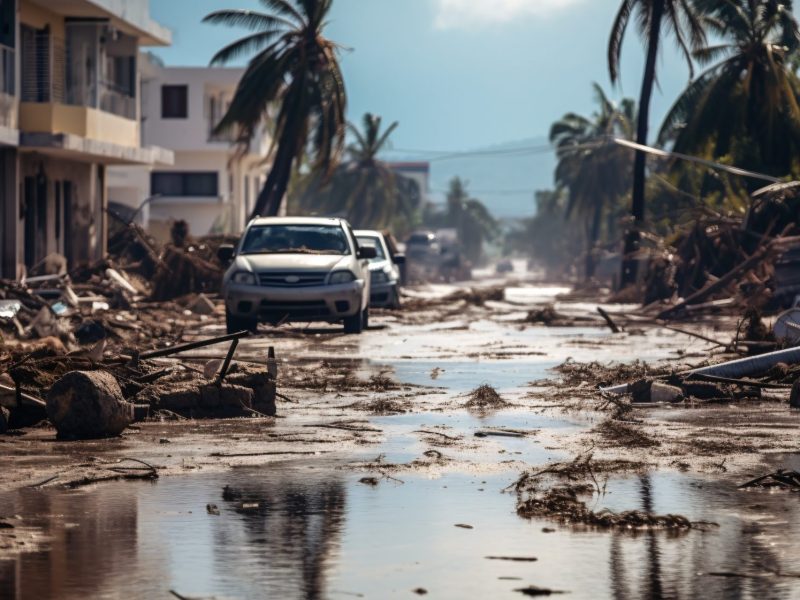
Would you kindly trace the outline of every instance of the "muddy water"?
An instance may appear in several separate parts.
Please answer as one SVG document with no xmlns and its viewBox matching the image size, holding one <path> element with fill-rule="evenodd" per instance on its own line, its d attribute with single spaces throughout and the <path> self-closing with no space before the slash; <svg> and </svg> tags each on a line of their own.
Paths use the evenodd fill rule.
<svg viewBox="0 0 800 600">
<path fill-rule="evenodd" d="M 719 529 L 673 536 L 663 533 L 642 534 L 556 531 L 542 531 L 552 523 L 522 521 L 513 512 L 513 497 L 500 491 L 513 479 L 510 475 L 474 476 L 461 473 L 432 478 L 402 476 L 403 483 L 384 479 L 376 487 L 359 483 L 360 476 L 327 464 L 293 462 L 263 470 L 238 469 L 228 473 L 168 478 L 156 483 L 118 483 L 80 491 L 39 492 L 28 490 L 3 499 L 4 506 L 25 517 L 26 524 L 41 526 L 50 540 L 44 549 L 0 564 L 0 598 L 168 598 L 171 589 L 185 596 L 229 598 L 366 598 L 413 597 L 412 590 L 423 587 L 431 598 L 518 598 L 517 589 L 531 585 L 567 591 L 575 598 L 797 598 L 797 579 L 768 574 L 795 570 L 800 519 L 795 495 L 742 492 L 727 484 L 712 484 L 692 477 L 659 475 L 654 477 L 612 480 L 597 506 L 681 512 L 694 518 L 717 521 Z M 489 560 L 486 556 L 536 557 L 535 563 Z M 222 496 L 225 484 L 235 491 L 232 500 Z M 208 514 L 206 504 L 216 504 L 220 515 Z M 716 572 L 737 573 L 748 577 L 711 575 Z"/>
<path fill-rule="evenodd" d="M 547 521 L 526 521 L 515 515 L 515 495 L 503 491 L 525 467 L 570 458 L 548 444 L 546 432 L 584 428 L 581 422 L 549 417 L 513 408 L 482 416 L 451 409 L 370 419 L 385 432 L 382 444 L 365 447 L 361 456 L 330 454 L 321 459 L 164 478 L 154 483 L 120 481 L 72 491 L 24 489 L 0 496 L 0 515 L 23 531 L 30 527 L 40 538 L 36 550 L 0 560 L 0 599 L 171 598 L 170 589 L 186 597 L 249 598 L 409 598 L 425 589 L 427 598 L 523 598 L 518 590 L 531 585 L 570 593 L 569 598 L 800 598 L 797 560 L 800 513 L 797 494 L 739 491 L 733 478 L 666 473 L 601 480 L 605 493 L 595 498 L 592 509 L 639 509 L 716 522 L 720 527 L 681 534 L 574 531 Z M 693 344 L 645 337 L 612 341 L 604 329 L 524 329 L 496 322 L 445 323 L 438 329 L 405 327 L 367 333 L 358 344 L 322 337 L 312 350 L 349 354 L 406 382 L 443 387 L 452 397 L 489 382 L 512 400 L 530 381 L 547 376 L 547 369 L 571 356 L 578 360 L 619 360 L 664 358 L 676 348 Z M 418 461 L 431 446 L 420 438 L 419 430 L 443 431 L 468 441 L 465 447 L 439 449 L 453 460 L 434 469 L 393 471 L 374 466 L 353 470 L 352 463 L 382 456 L 380 465 Z M 475 432 L 494 427 L 541 433 L 521 438 L 498 437 L 470 448 Z M 792 456 L 775 461 L 783 467 L 800 468 L 800 458 Z M 537 558 L 533 561 L 491 560 L 489 556 Z M 360 482 L 365 475 L 377 478 L 377 486 Z M 526 294 L 538 299 L 550 291 Z"/>
</svg>

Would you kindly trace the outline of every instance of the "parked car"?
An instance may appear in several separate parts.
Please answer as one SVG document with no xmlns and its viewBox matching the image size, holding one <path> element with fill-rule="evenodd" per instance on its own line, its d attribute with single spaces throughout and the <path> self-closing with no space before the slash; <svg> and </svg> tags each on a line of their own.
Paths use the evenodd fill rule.
<svg viewBox="0 0 800 600">
<path fill-rule="evenodd" d="M 304 321 L 343 322 L 346 333 L 359 333 L 368 326 L 370 290 L 369 260 L 376 257 L 376 249 L 371 247 L 360 248 L 350 224 L 342 219 L 295 217 L 268 217 L 251 220 L 236 246 L 220 246 L 219 259 L 231 263 L 223 278 L 222 292 L 225 300 L 227 329 L 229 333 L 245 330 L 255 331 L 260 321 L 275 325 L 284 322 Z"/>
<path fill-rule="evenodd" d="M 400 267 L 405 261 L 405 256 L 397 254 L 392 255 L 383 234 L 377 231 L 367 230 L 354 231 L 360 248 L 372 247 L 376 252 L 376 257 L 370 260 L 369 268 L 371 283 L 370 306 L 377 307 L 400 308 L 400 289 L 401 274 Z"/>
</svg>

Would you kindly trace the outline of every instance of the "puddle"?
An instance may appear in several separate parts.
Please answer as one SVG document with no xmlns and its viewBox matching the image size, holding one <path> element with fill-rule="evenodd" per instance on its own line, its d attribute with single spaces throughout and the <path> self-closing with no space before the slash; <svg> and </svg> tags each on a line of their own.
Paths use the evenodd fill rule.
<svg viewBox="0 0 800 600">
<path fill-rule="evenodd" d="M 558 362 L 546 361 L 531 362 L 517 360 L 495 361 L 458 361 L 444 360 L 432 361 L 398 360 L 396 361 L 380 361 L 380 365 L 386 365 L 392 369 L 394 378 L 403 383 L 424 386 L 444 387 L 453 392 L 461 393 L 470 391 L 483 384 L 489 384 L 500 392 L 517 391 L 527 386 L 530 382 L 548 377 L 548 370 L 556 366 Z"/>
<path fill-rule="evenodd" d="M 641 534 L 573 532 L 547 521 L 524 521 L 514 513 L 514 496 L 500 492 L 515 476 L 452 474 L 436 479 L 403 475 L 403 484 L 383 479 L 376 487 L 359 483 L 359 477 L 332 464 L 294 462 L 261 469 L 236 469 L 231 472 L 167 478 L 152 484 L 140 482 L 114 483 L 80 491 L 21 491 L 1 499 L 5 507 L 43 528 L 52 540 L 48 548 L 0 563 L 0 595 L 1 599 L 168 598 L 170 588 L 185 596 L 229 598 L 368 598 L 413 597 L 412 590 L 424 587 L 432 598 L 520 598 L 516 588 L 532 585 L 567 591 L 575 598 L 793 598 L 798 590 L 796 579 L 720 577 L 705 574 L 714 571 L 763 573 L 765 568 L 793 570 L 796 562 L 795 534 L 800 522 L 794 494 L 738 493 L 731 484 L 711 483 L 679 475 L 613 480 L 597 506 L 642 508 L 652 496 L 655 510 L 720 522 L 720 530 L 672 536 L 662 532 Z M 535 562 L 487 560 L 486 556 L 537 557 Z M 235 500 L 222 498 L 225 484 L 234 489 Z M 209 502 L 219 507 L 219 516 L 206 513 Z M 769 511 L 753 511 L 750 506 L 767 504 Z M 259 507 L 241 511 L 242 502 Z M 766 513 L 776 515 L 772 520 L 757 517 Z M 557 529 L 552 534 L 541 531 L 544 526 Z"/>
</svg>

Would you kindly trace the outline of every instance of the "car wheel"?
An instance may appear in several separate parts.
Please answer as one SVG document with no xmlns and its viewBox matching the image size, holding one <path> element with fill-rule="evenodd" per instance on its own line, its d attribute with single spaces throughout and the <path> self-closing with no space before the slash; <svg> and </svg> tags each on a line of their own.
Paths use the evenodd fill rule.
<svg viewBox="0 0 800 600">
<path fill-rule="evenodd" d="M 389 304 L 389 308 L 396 310 L 401 309 L 401 301 L 399 291 L 396 287 L 393 290 L 391 299 Z"/>
<path fill-rule="evenodd" d="M 363 329 L 366 330 L 369 328 L 369 308 L 365 308 L 362 314 Z"/>
<path fill-rule="evenodd" d="M 345 334 L 360 334 L 364 328 L 364 313 L 360 311 L 354 315 L 349 317 L 345 317 L 343 321 Z"/>
<path fill-rule="evenodd" d="M 239 317 L 230 313 L 226 309 L 226 329 L 228 334 L 237 333 L 243 331 L 249 331 L 256 334 L 258 323 L 256 319 L 244 317 Z"/>
</svg>

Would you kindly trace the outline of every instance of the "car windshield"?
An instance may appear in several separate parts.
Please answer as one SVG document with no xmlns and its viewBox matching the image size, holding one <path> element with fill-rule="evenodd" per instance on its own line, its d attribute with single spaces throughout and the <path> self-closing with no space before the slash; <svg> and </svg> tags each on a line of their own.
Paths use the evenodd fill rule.
<svg viewBox="0 0 800 600">
<path fill-rule="evenodd" d="M 378 262 L 386 259 L 382 244 L 378 238 L 371 236 L 358 236 L 357 240 L 360 247 L 371 247 L 376 249 L 376 257 L 370 260 L 370 262 Z"/>
<path fill-rule="evenodd" d="M 286 253 L 350 255 L 350 248 L 344 230 L 339 226 L 292 224 L 276 224 L 274 225 L 257 225 L 250 228 L 242 246 L 242 254 L 271 254 Z"/>
</svg>

